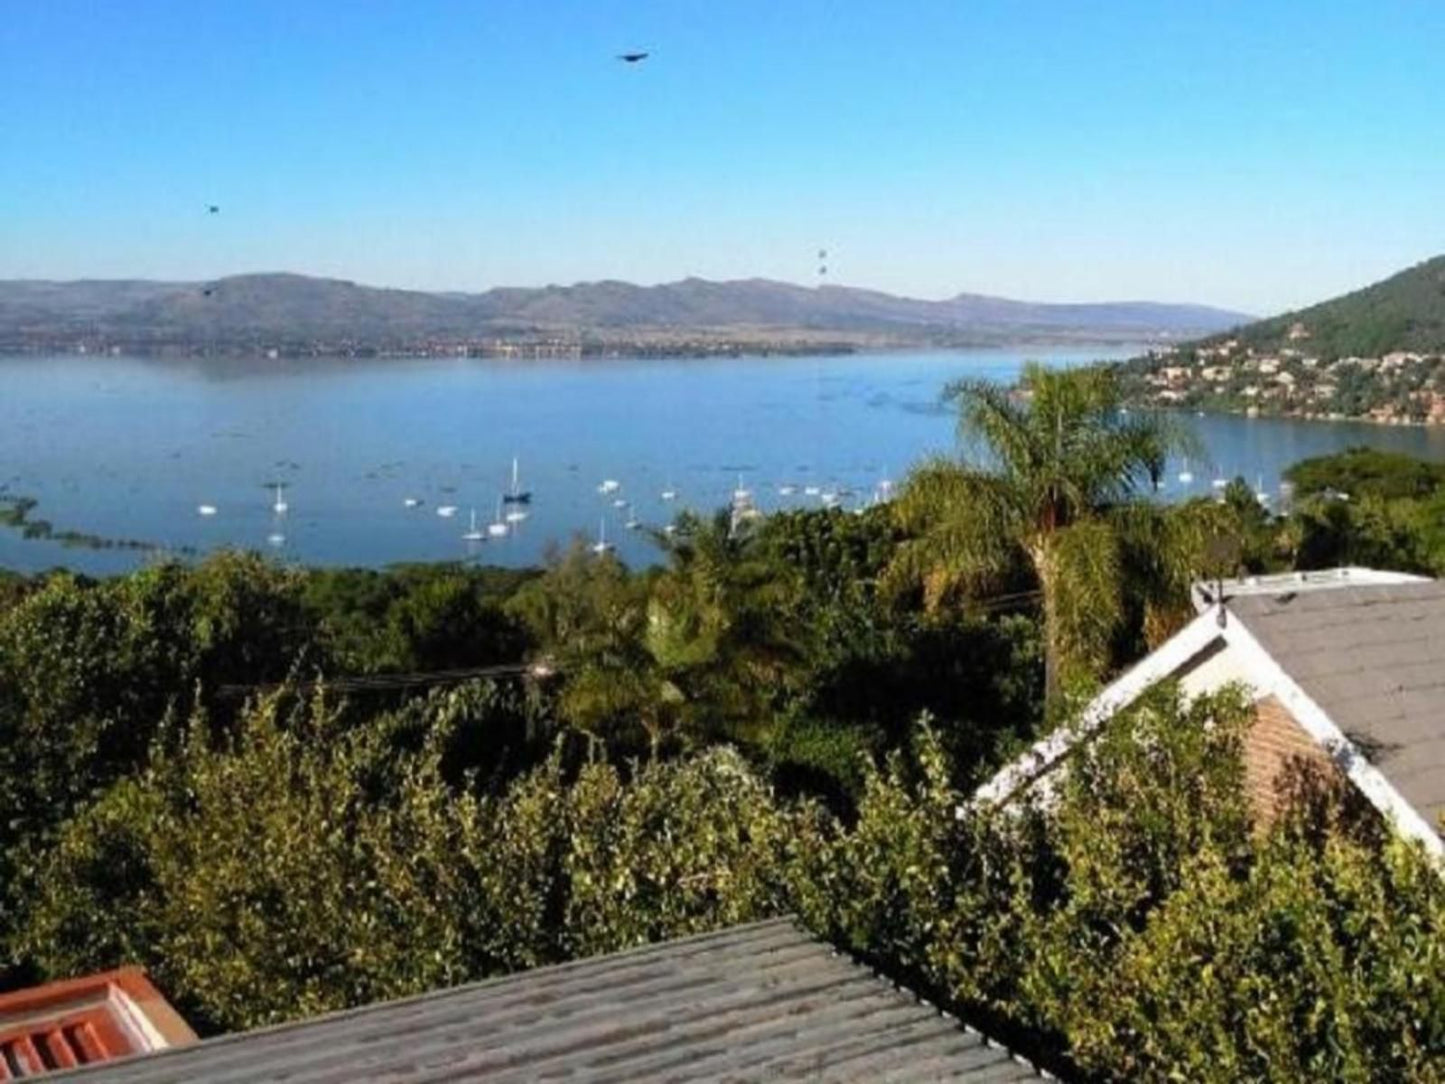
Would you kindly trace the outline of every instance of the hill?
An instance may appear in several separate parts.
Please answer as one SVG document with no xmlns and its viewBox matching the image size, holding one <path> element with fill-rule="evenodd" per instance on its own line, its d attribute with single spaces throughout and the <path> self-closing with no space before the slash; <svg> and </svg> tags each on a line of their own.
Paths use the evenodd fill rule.
<svg viewBox="0 0 1445 1084">
<path fill-rule="evenodd" d="M 1198 409 L 1334 419 L 1365 418 L 1380 422 L 1445 424 L 1445 255 L 1420 264 L 1366 288 L 1318 304 L 1175 347 L 1154 351 L 1123 366 L 1133 402 Z"/>
<path fill-rule="evenodd" d="M 207 283 L 163 283 L 142 281 L 0 282 L 0 350 L 70 349 L 76 346 L 203 353 L 255 349 L 309 352 L 395 351 L 559 339 L 585 345 L 676 344 L 688 341 L 856 345 L 973 344 L 1038 341 L 1118 342 L 1176 340 L 1237 325 L 1242 315 L 1201 306 L 1152 303 L 1044 304 L 967 294 L 940 301 L 920 300 L 849 287 L 812 288 L 761 279 L 718 282 L 693 278 L 652 287 L 609 281 L 537 288 L 499 288 L 475 294 L 384 289 L 287 273 L 232 276 Z"/>
<path fill-rule="evenodd" d="M 1326 361 L 1348 356 L 1371 357 L 1397 351 L 1445 354 L 1445 256 L 1438 256 L 1362 289 L 1303 309 L 1247 325 L 1231 335 L 1259 349 L 1277 350 L 1294 345 Z"/>
</svg>

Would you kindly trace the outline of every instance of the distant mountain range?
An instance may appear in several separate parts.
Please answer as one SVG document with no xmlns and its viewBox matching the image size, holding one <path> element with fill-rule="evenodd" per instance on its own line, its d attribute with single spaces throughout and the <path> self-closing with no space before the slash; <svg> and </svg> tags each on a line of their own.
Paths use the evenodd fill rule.
<svg viewBox="0 0 1445 1084">
<path fill-rule="evenodd" d="M 611 281 L 539 288 L 499 288 L 476 294 L 424 292 L 367 287 L 346 281 L 280 273 L 235 276 L 204 283 L 144 281 L 0 281 L 0 350 L 95 348 L 199 352 L 269 349 L 306 352 L 409 351 L 513 342 L 570 341 L 588 347 L 713 343 L 795 345 L 947 345 L 1040 342 L 1157 342 L 1204 336 L 1248 321 L 1246 315 L 1203 306 L 1146 302 L 1046 304 L 967 294 L 940 301 L 911 299 L 869 290 L 835 286 L 812 288 L 761 279 L 718 282 L 692 278 L 654 287 Z"/>
</svg>

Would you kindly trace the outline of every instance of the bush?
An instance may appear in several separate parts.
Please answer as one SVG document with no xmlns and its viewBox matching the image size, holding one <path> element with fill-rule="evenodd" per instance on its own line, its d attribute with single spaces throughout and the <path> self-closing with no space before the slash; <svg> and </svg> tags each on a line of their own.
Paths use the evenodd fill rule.
<svg viewBox="0 0 1445 1084">
<path fill-rule="evenodd" d="M 417 720 L 385 715 L 364 726 L 344 727 L 324 693 L 288 708 L 278 693 L 245 712 L 234 738 L 218 737 L 202 715 L 158 742 L 145 772 L 118 783 L 66 825 L 53 849 L 29 864 L 26 913 L 14 948 L 44 975 L 74 975 L 133 960 L 147 965 L 190 1018 L 208 1030 L 246 1028 L 779 913 L 786 905 L 782 872 L 822 823 L 807 808 L 785 812 L 736 754 L 720 749 L 682 763 L 647 765 L 629 779 L 611 765 L 594 762 L 569 779 L 557 756 L 493 796 L 447 782 L 444 764 L 458 722 L 455 696 L 439 697 L 419 743 L 408 730 Z"/>
</svg>

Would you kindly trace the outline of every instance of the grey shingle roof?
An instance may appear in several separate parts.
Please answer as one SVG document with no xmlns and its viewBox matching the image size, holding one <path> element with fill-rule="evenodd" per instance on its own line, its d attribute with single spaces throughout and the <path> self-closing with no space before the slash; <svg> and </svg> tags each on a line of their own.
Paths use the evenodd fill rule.
<svg viewBox="0 0 1445 1084">
<path fill-rule="evenodd" d="M 1003 1082 L 1038 1078 L 1035 1068 L 807 934 L 790 919 L 777 919 L 238 1035 L 62 1075 L 89 1084 L 288 1081 L 293 1084 L 352 1081 L 420 1082 L 486 1080 L 491 1084 L 559 1079 L 592 1082 L 728 1080 L 919 1081 Z"/>
<path fill-rule="evenodd" d="M 1433 581 L 1400 585 L 1356 587 L 1304 593 L 1239 597 L 1228 602 L 1231 610 L 1277 662 L 1362 750 L 1394 787 L 1438 832 L 1445 805 L 1445 582 Z"/>
</svg>

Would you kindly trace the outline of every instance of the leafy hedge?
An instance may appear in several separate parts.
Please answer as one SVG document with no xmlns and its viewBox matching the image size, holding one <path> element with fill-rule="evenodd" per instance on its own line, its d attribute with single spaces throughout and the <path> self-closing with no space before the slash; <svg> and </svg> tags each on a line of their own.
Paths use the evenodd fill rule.
<svg viewBox="0 0 1445 1084">
<path fill-rule="evenodd" d="M 447 768 L 462 722 L 478 714 L 465 688 L 360 727 L 344 726 L 324 694 L 298 704 L 277 696 L 254 705 L 233 738 L 217 737 L 203 715 L 159 736 L 147 770 L 117 783 L 65 825 L 54 848 L 26 863 L 31 879 L 12 952 L 44 974 L 70 974 L 131 959 L 147 964 L 188 1015 L 213 1029 L 247 1027 L 794 910 L 813 928 L 1000 1029 L 1018 1046 L 1090 1078 L 1128 1080 L 1440 1080 L 1445 1036 L 1445 883 L 1424 856 L 1347 817 L 1326 792 L 1265 832 L 1246 816 L 1239 749 L 1246 705 L 1227 694 L 1182 707 L 1166 689 L 1077 755 L 1050 806 L 955 816 L 959 801 L 939 735 L 921 728 L 914 754 L 868 770 L 856 821 L 842 823 L 813 803 L 781 800 L 741 757 L 722 747 L 685 760 L 566 769 L 558 756 L 493 793 Z"/>
</svg>

